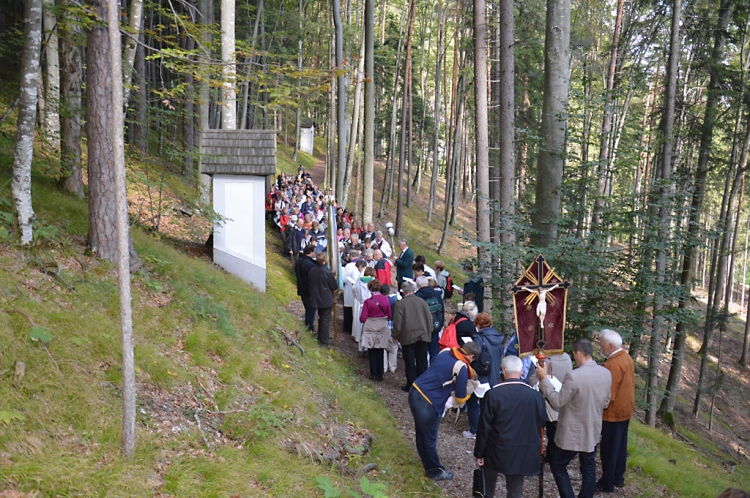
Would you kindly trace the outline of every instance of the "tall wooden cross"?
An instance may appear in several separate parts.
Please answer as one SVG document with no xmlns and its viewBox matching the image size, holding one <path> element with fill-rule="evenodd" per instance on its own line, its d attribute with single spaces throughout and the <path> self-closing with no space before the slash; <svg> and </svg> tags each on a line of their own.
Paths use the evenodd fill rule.
<svg viewBox="0 0 750 498">
<path fill-rule="evenodd" d="M 565 310 L 567 298 L 567 291 L 570 286 L 569 282 L 562 280 L 548 264 L 543 256 L 539 254 L 512 288 L 514 296 L 514 315 L 519 342 L 519 353 L 523 356 L 530 353 L 543 351 L 550 341 L 551 353 L 562 352 L 565 321 Z M 547 303 L 554 309 L 548 313 Z M 536 309 L 532 306 L 536 300 Z"/>
</svg>

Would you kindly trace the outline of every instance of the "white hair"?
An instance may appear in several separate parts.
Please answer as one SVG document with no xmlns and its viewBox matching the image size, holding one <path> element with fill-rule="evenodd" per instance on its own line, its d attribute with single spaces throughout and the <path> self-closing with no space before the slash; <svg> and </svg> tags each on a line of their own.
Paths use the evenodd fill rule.
<svg viewBox="0 0 750 498">
<path fill-rule="evenodd" d="M 599 334 L 599 341 L 605 343 L 609 344 L 617 349 L 621 348 L 623 343 L 622 338 L 619 333 L 613 330 L 609 329 L 603 329 Z"/>
<path fill-rule="evenodd" d="M 421 288 L 429 286 L 429 282 L 428 278 L 424 276 L 421 276 L 416 279 L 416 283 L 418 288 Z"/>
<path fill-rule="evenodd" d="M 519 357 L 511 355 L 506 355 L 503 359 L 501 363 L 501 368 L 505 370 L 506 373 L 521 374 L 523 371 L 523 362 Z"/>
<path fill-rule="evenodd" d="M 474 321 L 478 313 L 478 309 L 475 302 L 471 301 L 466 301 L 463 305 L 462 311 L 466 313 L 469 318 Z"/>
</svg>

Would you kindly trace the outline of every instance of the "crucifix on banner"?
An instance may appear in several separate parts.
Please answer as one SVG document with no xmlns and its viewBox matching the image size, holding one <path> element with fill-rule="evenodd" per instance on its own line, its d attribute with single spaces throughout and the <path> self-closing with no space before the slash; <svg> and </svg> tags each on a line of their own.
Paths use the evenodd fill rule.
<svg viewBox="0 0 750 498">
<path fill-rule="evenodd" d="M 557 354 L 563 352 L 567 294 L 570 283 L 560 278 L 548 264 L 540 253 L 512 288 L 514 308 L 514 320 L 518 337 L 519 355 L 523 357 L 534 353 L 543 365 L 547 353 Z"/>
</svg>

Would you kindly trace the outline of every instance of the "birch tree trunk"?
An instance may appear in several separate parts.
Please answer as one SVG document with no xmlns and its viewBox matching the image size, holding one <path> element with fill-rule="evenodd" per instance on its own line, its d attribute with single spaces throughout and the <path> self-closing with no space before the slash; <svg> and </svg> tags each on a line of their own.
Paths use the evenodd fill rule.
<svg viewBox="0 0 750 498">
<path fill-rule="evenodd" d="M 38 85 L 42 31 L 42 0 L 26 0 L 24 14 L 24 43 L 21 57 L 20 94 L 14 155 L 12 186 L 12 194 L 16 218 L 20 231 L 20 242 L 25 245 L 31 243 L 33 236 L 32 226 L 35 216 L 32 205 L 31 188 L 31 167 L 33 156 L 33 146 L 38 94 Z"/>
<path fill-rule="evenodd" d="M 201 36 L 205 53 L 200 57 L 207 62 L 211 56 L 209 47 L 212 37 L 210 27 L 213 23 L 213 15 L 212 0 L 198 0 L 198 8 L 202 26 L 201 32 Z M 202 78 L 199 84 L 198 97 L 198 118 L 199 138 L 202 131 L 210 129 L 209 119 L 210 111 L 210 92 L 209 83 L 206 78 Z M 211 177 L 208 175 L 200 174 L 200 203 L 205 206 L 210 205 Z M 198 141 L 200 146 L 200 137 Z"/>
<path fill-rule="evenodd" d="M 141 27 L 143 16 L 143 0 L 131 0 L 128 23 L 128 35 L 124 37 L 125 44 L 122 56 L 123 63 L 123 109 L 127 110 L 131 91 L 132 77 L 134 73 L 134 65 L 137 48 Z"/>
<path fill-rule="evenodd" d="M 123 414 L 121 440 L 121 451 L 125 457 L 134 457 L 135 447 L 136 396 L 134 365 L 132 313 L 130 285 L 129 228 L 125 168 L 123 112 L 114 112 L 112 117 L 111 138 L 114 148 L 114 169 L 116 197 L 117 260 L 121 332 L 123 388 Z M 123 94 L 120 33 L 118 16 L 119 10 L 117 0 L 109 0 L 108 10 L 110 55 L 112 72 L 112 109 L 118 110 L 123 109 Z"/>
<path fill-rule="evenodd" d="M 661 242 L 656 261 L 657 283 L 657 293 L 655 297 L 653 330 L 650 341 L 648 364 L 646 423 L 655 428 L 658 397 L 658 377 L 661 360 L 661 342 L 665 332 L 665 323 L 662 314 L 665 304 L 665 299 L 661 287 L 665 285 L 667 262 L 667 246 L 666 242 L 669 237 L 670 216 L 671 204 L 670 199 L 672 191 L 671 182 L 672 159 L 674 142 L 674 124 L 678 69 L 680 54 L 679 22 L 681 9 L 680 0 L 675 0 L 673 14 L 669 57 L 667 67 L 667 78 L 664 101 L 664 111 L 662 125 L 663 140 L 660 190 L 658 232 L 657 239 Z M 618 4 L 618 16 L 621 16 L 622 0 Z M 614 33 L 619 36 L 617 25 Z"/>
<path fill-rule="evenodd" d="M 62 34 L 61 39 L 61 107 L 63 111 L 60 119 L 61 131 L 61 181 L 64 188 L 79 198 L 83 198 L 84 194 L 81 165 L 82 157 L 81 145 L 82 127 L 82 114 L 81 91 L 83 87 L 83 68 L 81 50 L 76 41 L 80 34 L 80 26 L 77 17 L 61 22 L 60 29 Z M 71 5 L 71 0 L 64 0 L 64 5 Z"/>
<path fill-rule="evenodd" d="M 59 150 L 60 144 L 60 72 L 58 42 L 56 27 L 57 22 L 54 10 L 54 0 L 43 0 L 43 22 L 46 44 L 45 54 L 46 58 L 46 96 L 47 108 L 45 114 L 44 128 L 46 141 L 55 151 Z"/>
<path fill-rule="evenodd" d="M 370 223 L 373 218 L 373 191 L 374 169 L 374 145 L 375 123 L 375 107 L 374 103 L 375 95 L 374 72 L 374 20 L 375 16 L 374 7 L 374 0 L 365 0 L 365 18 L 364 22 L 365 36 L 365 90 L 364 113 L 364 155 L 363 178 L 363 213 L 362 218 L 364 223 Z"/>
<path fill-rule="evenodd" d="M 545 247 L 553 243 L 557 238 L 558 219 L 560 214 L 561 187 L 563 167 L 565 155 L 565 139 L 567 124 L 567 110 L 569 83 L 570 37 L 570 0 L 547 0 L 545 44 L 544 87 L 541 133 L 542 142 L 539 149 L 536 189 L 535 211 L 532 216 L 532 225 L 535 230 L 531 242 L 538 247 Z"/>
<path fill-rule="evenodd" d="M 235 26 L 235 0 L 221 0 L 221 49 L 222 71 L 222 114 L 221 125 L 222 129 L 231 130 L 237 129 L 236 94 L 235 86 L 236 82 Z"/>
</svg>

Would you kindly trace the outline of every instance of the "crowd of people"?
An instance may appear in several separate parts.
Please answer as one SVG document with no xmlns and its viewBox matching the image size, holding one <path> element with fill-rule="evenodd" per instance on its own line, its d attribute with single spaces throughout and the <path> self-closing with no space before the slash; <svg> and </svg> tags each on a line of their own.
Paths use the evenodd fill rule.
<svg viewBox="0 0 750 498">
<path fill-rule="evenodd" d="M 369 379 L 380 383 L 387 372 L 396 372 L 399 356 L 403 357 L 405 382 L 401 389 L 408 393 L 408 403 L 414 420 L 416 447 L 426 475 L 435 481 L 452 479 L 454 474 L 441 463 L 437 450 L 440 422 L 448 410 L 466 410 L 470 427 L 462 436 L 474 440 L 474 457 L 484 476 L 485 496 L 494 497 L 498 475 L 503 473 L 508 497 L 523 497 L 524 477 L 540 474 L 543 463 L 548 463 L 562 498 L 576 497 L 566 468 L 577 455 L 580 464 L 581 484 L 578 498 L 591 498 L 595 492 L 610 492 L 625 485 L 628 428 L 634 409 L 635 377 L 633 360 L 622 348 L 622 338 L 616 331 L 603 329 L 597 338 L 605 360 L 602 367 L 594 361 L 594 344 L 583 338 L 571 344 L 576 370 L 568 353 L 552 355 L 539 365 L 531 354 L 520 358 L 517 334 L 506 337 L 493 326 L 492 317 L 483 310 L 484 283 L 479 276 L 469 279 L 462 288 L 455 285 L 441 260 L 429 266 L 424 256 L 414 254 L 406 239 L 398 240 L 399 255 L 372 222 L 361 227 L 355 214 L 336 207 L 335 247 L 328 246 L 326 211 L 335 201 L 328 192 L 318 189 L 301 167 L 296 177 L 280 174 L 267 199 L 268 218 L 278 225 L 285 241 L 284 248 L 294 261 L 298 292 L 305 309 L 304 323 L 323 345 L 330 345 L 330 329 L 339 283 L 328 265 L 333 248 L 341 262 L 341 281 L 343 285 L 343 332 L 352 336 L 361 352 L 369 358 Z M 463 297 L 446 324 L 447 304 L 455 293 Z M 601 456 L 601 476 L 597 481 L 596 452 Z M 471 275 L 471 264 L 463 269 Z"/>
</svg>

